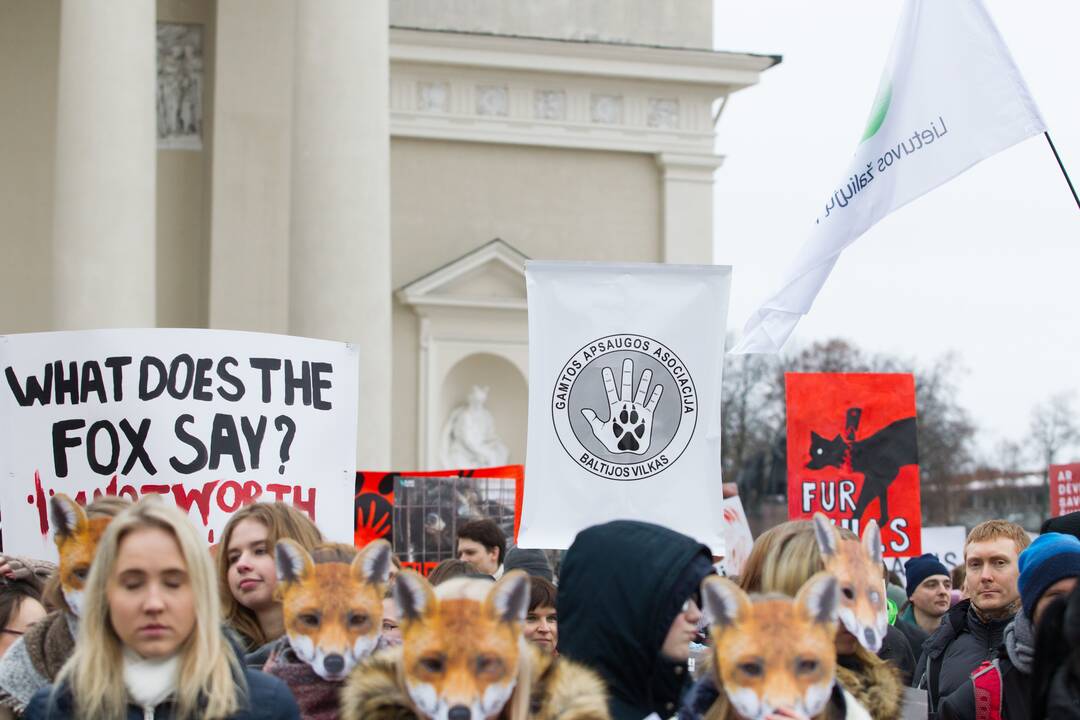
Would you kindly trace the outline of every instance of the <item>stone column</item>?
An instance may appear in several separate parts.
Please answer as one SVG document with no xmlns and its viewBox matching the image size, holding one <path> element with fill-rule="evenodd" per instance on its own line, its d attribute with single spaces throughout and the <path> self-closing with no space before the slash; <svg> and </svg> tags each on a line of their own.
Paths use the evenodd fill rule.
<svg viewBox="0 0 1080 720">
<path fill-rule="evenodd" d="M 154 327 L 156 317 L 155 187 L 156 147 L 155 83 L 156 74 L 155 3 L 151 0 L 62 0 L 60 27 L 53 246 L 54 325 L 58 330 L 117 326 Z"/>
<path fill-rule="evenodd" d="M 389 467 L 391 428 L 391 309 L 389 199 L 388 0 L 321 0 L 297 3 L 294 53 L 291 206 L 289 269 L 289 329 L 291 334 L 352 342 L 359 346 L 361 367 L 358 442 L 358 468 Z"/>
<path fill-rule="evenodd" d="M 686 264 L 712 264 L 714 260 L 713 239 L 713 192 L 715 171 L 723 162 L 723 156 L 662 153 L 656 157 L 662 171 L 663 193 L 663 230 L 662 245 L 664 262 Z"/>
</svg>

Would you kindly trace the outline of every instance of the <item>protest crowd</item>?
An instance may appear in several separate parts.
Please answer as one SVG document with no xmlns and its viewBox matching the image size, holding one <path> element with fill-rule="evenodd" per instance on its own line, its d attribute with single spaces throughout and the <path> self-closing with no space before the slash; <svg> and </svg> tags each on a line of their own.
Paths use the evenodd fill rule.
<svg viewBox="0 0 1080 720">
<path fill-rule="evenodd" d="M 25 52 L 12 106 L 43 104 L 26 68 L 48 65 L 48 88 L 59 89 L 40 123 L 58 130 L 50 155 L 25 155 L 57 176 L 54 194 L 28 203 L 21 169 L 10 209 L 52 207 L 53 244 L 42 256 L 19 257 L 41 234 L 7 223 L 15 316 L 41 304 L 52 321 L 18 317 L 18 327 L 51 331 L 0 334 L 0 720 L 1080 720 L 1080 463 L 1055 466 L 1055 457 L 1080 442 L 1080 428 L 1051 434 L 1037 472 L 946 483 L 924 459 L 913 372 L 840 372 L 836 362 L 783 375 L 783 390 L 749 379 L 734 415 L 766 400 L 777 431 L 760 434 L 760 450 L 721 468 L 722 401 L 732 267 L 712 263 L 716 126 L 731 94 L 780 61 L 779 55 L 712 52 L 712 2 L 413 2 L 155 3 L 184 22 L 158 22 L 158 147 L 138 120 L 139 92 L 150 92 L 152 2 L 6 3 L 6 18 L 52 14 L 8 35 Z M 809 311 L 843 251 L 880 220 L 1007 147 L 1043 134 L 1079 209 L 1080 203 L 1048 128 L 981 0 L 911 0 L 905 4 L 872 111 L 843 181 L 833 186 L 783 284 L 750 316 L 731 354 L 777 354 Z M 948 526 L 923 528 L 937 496 L 958 499 L 976 489 L 1036 495 L 1040 504 L 1028 515 L 1011 506 L 943 508 Z M 587 16 L 643 24 L 648 36 L 586 26 L 549 35 L 513 24 L 534 13 L 545 28 Z M 754 538 L 740 498 L 759 492 L 787 505 Z M 458 27 L 408 21 L 499 8 L 498 33 L 460 18 Z M 465 405 L 451 406 L 473 379 L 496 387 L 491 399 L 517 441 L 511 451 L 486 407 L 489 385 L 473 385 Z M 495 239 L 445 266 L 454 246 L 479 231 Z M 204 153 L 201 102 L 205 84 L 217 88 Z M 529 258 L 493 233 L 529 238 Z M 928 283 L 904 277 L 890 291 L 917 293 Z M 935 456 L 952 463 L 959 454 L 942 444 Z M 389 160 L 391 125 L 401 153 Z M 950 551 L 930 538 L 948 530 Z"/>
<path fill-rule="evenodd" d="M 235 512 L 210 552 L 185 514 L 156 496 L 134 501 L 104 495 L 85 507 L 58 493 L 49 502 L 59 563 L 3 555 L 0 567 L 0 715 L 27 718 L 305 718 L 470 720 L 543 718 L 580 720 L 826 718 L 1080 718 L 1080 512 L 1047 520 L 1036 540 L 1012 522 L 991 518 L 969 531 L 958 585 L 932 553 L 906 561 L 907 589 L 889 583 L 878 526 L 870 521 L 861 538 L 819 516 L 777 525 L 758 536 L 738 578 L 719 577 L 708 547 L 674 530 L 641 521 L 618 520 L 586 528 L 562 556 L 557 578 L 545 551 L 511 547 L 495 521 L 480 517 L 458 526 L 455 558 L 443 561 L 426 576 L 402 567 L 386 540 L 375 540 L 362 548 L 327 542 L 309 516 L 288 504 L 255 502 Z"/>
</svg>

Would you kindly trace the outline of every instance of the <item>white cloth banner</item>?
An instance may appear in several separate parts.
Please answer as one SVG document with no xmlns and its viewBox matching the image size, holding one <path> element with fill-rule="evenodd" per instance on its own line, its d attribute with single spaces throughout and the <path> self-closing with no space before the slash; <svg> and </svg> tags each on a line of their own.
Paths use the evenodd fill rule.
<svg viewBox="0 0 1080 720">
<path fill-rule="evenodd" d="M 0 336 L 0 500 L 4 552 L 17 555 L 56 557 L 50 536 L 48 498 L 58 491 L 84 503 L 103 493 L 135 498 L 158 493 L 183 508 L 208 542 L 215 542 L 232 511 L 257 500 L 287 502 L 309 513 L 329 541 L 352 542 L 358 391 L 358 351 L 345 343 L 254 333 L 205 330 L 144 329 L 65 332 Z"/>
<path fill-rule="evenodd" d="M 922 527 L 922 547 L 923 553 L 930 553 L 937 557 L 950 571 L 955 567 L 964 563 L 964 548 L 967 532 L 965 526 Z M 906 581 L 906 573 L 903 563 L 910 559 L 909 557 L 887 559 L 892 565 L 890 569 L 894 571 Z"/>
<path fill-rule="evenodd" d="M 777 353 L 802 317 L 808 312 L 842 251 L 883 217 L 996 153 L 1045 130 L 1044 122 L 998 31 L 979 0 L 907 0 L 865 132 L 846 175 L 828 199 L 809 237 L 790 268 L 782 287 L 751 316 L 733 353 Z"/>
<path fill-rule="evenodd" d="M 723 353 L 731 267 L 628 264 L 530 262 L 526 264 L 529 331 L 529 423 L 523 506 L 518 541 L 522 547 L 567 548 L 577 532 L 591 525 L 617 519 L 643 520 L 663 525 L 692 536 L 723 556 L 720 409 Z"/>
</svg>

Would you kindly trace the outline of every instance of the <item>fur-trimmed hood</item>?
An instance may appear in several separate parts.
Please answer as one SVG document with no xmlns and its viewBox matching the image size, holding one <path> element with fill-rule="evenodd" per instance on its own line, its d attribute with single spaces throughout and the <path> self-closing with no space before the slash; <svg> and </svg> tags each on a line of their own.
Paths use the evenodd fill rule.
<svg viewBox="0 0 1080 720">
<path fill-rule="evenodd" d="M 529 720 L 609 720 L 607 698 L 602 681 L 591 671 L 570 661 L 550 656 L 529 645 L 522 661 L 529 662 L 532 692 Z M 341 696 L 341 720 L 421 720 L 409 698 L 401 679 L 401 648 L 393 648 L 375 653 L 355 668 L 347 680 Z"/>
<path fill-rule="evenodd" d="M 852 669 L 838 664 L 836 671 L 837 682 L 876 720 L 899 720 L 902 714 L 903 695 L 904 689 L 897 669 L 887 662 L 860 663 L 858 669 Z"/>
</svg>

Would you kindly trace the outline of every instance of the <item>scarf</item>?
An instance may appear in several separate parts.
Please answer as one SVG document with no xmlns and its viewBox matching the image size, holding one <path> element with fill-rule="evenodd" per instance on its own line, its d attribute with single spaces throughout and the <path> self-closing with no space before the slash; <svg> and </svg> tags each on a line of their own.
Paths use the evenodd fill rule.
<svg viewBox="0 0 1080 720">
<path fill-rule="evenodd" d="M 55 680 L 60 670 L 74 651 L 75 642 L 74 638 L 77 632 L 77 618 L 61 610 L 52 613 L 28 629 L 23 637 L 32 664 L 35 670 L 51 682 Z"/>
<path fill-rule="evenodd" d="M 1010 660 L 1014 666 L 1024 674 L 1029 676 L 1032 672 L 1034 657 L 1034 629 L 1030 621 L 1024 613 L 1018 613 L 1012 622 L 1004 629 L 1004 643 Z"/>
<path fill-rule="evenodd" d="M 289 645 L 287 637 L 282 639 L 281 644 L 275 648 L 263 669 L 267 673 L 282 680 L 293 694 L 299 706 L 301 717 L 305 720 L 337 720 L 340 706 L 339 693 L 345 681 L 334 682 L 328 681 L 317 675 L 311 667 L 296 656 Z"/>
<path fill-rule="evenodd" d="M 123 651 L 123 674 L 125 686 L 132 702 L 144 710 L 152 710 L 175 693 L 179 679 L 180 657 L 175 655 L 159 659 L 144 659 L 131 649 L 125 647 Z"/>
</svg>

